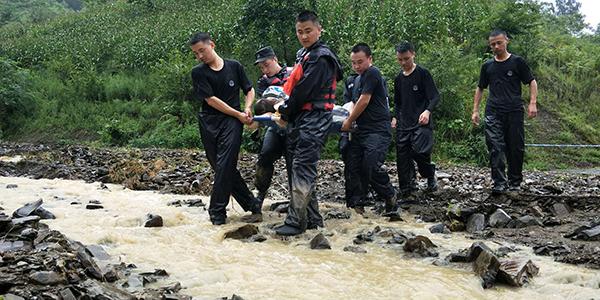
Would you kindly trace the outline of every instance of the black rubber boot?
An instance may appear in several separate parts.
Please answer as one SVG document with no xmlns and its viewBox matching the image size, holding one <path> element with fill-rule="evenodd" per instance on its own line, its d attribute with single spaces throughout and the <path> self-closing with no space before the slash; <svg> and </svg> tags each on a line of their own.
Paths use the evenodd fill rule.
<svg viewBox="0 0 600 300">
<path fill-rule="evenodd" d="M 432 175 L 434 176 L 427 178 L 427 191 L 433 192 L 438 190 L 438 184 L 436 175 Z"/>
<path fill-rule="evenodd" d="M 282 225 L 275 228 L 275 231 L 277 235 L 286 236 L 293 236 L 298 235 L 303 233 L 304 231 L 299 228 L 295 227 L 285 224 Z"/>
</svg>

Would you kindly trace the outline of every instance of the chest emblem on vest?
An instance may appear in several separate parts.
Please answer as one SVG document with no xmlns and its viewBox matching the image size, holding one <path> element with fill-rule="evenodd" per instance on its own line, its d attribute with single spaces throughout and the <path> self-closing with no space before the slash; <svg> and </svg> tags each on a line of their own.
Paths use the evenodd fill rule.
<svg viewBox="0 0 600 300">
<path fill-rule="evenodd" d="M 235 85 L 234 81 L 232 80 L 229 81 L 229 86 L 232 87 Z"/>
<path fill-rule="evenodd" d="M 507 72 L 507 76 L 510 76 L 508 77 L 513 76 L 513 72 L 514 71 L 510 70 Z"/>
<path fill-rule="evenodd" d="M 414 90 L 412 91 L 416 91 L 415 92 L 419 90 L 419 89 L 418 85 L 413 85 L 412 89 Z"/>
<path fill-rule="evenodd" d="M 348 89 L 352 89 L 354 86 L 354 84 L 352 83 L 348 85 Z"/>
</svg>

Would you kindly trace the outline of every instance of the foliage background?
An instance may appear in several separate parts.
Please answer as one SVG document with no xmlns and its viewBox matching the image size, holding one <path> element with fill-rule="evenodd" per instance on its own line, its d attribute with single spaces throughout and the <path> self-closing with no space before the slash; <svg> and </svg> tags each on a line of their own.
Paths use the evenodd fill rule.
<svg viewBox="0 0 600 300">
<path fill-rule="evenodd" d="M 196 117 L 198 103 L 191 94 L 190 70 L 196 63 L 186 43 L 191 33 L 202 30 L 211 32 L 216 39 L 217 51 L 224 57 L 240 60 L 251 78 L 257 79 L 260 71 L 252 65 L 255 50 L 265 45 L 272 45 L 282 61 L 290 66 L 299 47 L 294 31 L 294 15 L 301 9 L 314 9 L 320 14 L 324 29 L 323 38 L 342 58 L 347 74 L 350 70 L 348 55 L 352 46 L 359 41 L 368 42 L 374 50 L 374 61 L 391 85 L 400 68 L 395 60 L 394 45 L 403 40 L 410 40 L 417 46 L 417 62 L 431 70 L 443 100 L 435 113 L 437 146 L 434 152 L 437 161 L 485 164 L 487 157 L 481 128 L 470 125 L 472 97 L 482 63 L 491 57 L 486 41 L 490 29 L 499 28 L 507 30 L 511 37 L 510 51 L 523 56 L 531 65 L 540 86 L 539 106 L 540 118 L 526 121 L 527 142 L 600 144 L 600 35 L 587 32 L 576 0 L 558 0 L 556 6 L 529 1 L 494 0 L 376 0 L 303 0 L 299 1 L 265 0 L 196 1 L 188 0 L 28 0 L 20 1 L 0 0 L 0 69 L 2 73 L 0 92 L 0 138 L 19 141 L 58 142 L 141 147 L 200 147 Z M 550 150 L 529 148 L 526 159 L 529 168 L 545 168 L 599 165 L 600 150 Z M 325 157 L 337 157 L 336 140 L 331 138 L 325 150 Z M 256 150 L 258 145 L 245 133 L 244 148 L 248 151 Z"/>
</svg>

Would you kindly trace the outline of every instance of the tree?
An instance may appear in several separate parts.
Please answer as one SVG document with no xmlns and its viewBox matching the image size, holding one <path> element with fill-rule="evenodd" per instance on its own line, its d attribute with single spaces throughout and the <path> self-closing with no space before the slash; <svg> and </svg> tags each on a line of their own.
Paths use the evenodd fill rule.
<svg viewBox="0 0 600 300">
<path fill-rule="evenodd" d="M 571 34 L 579 34 L 586 26 L 583 16 L 580 11 L 581 5 L 578 0 L 556 0 L 556 5 L 555 14 L 559 20 Z"/>
</svg>

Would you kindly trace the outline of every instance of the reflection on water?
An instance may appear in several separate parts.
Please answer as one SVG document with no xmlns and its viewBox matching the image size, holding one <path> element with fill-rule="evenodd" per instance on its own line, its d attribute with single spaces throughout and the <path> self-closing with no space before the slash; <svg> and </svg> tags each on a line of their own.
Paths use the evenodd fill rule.
<svg viewBox="0 0 600 300">
<path fill-rule="evenodd" d="M 377 225 L 394 227 L 430 237 L 439 247 L 440 257 L 459 249 L 469 247 L 473 241 L 460 234 L 434 235 L 427 230 L 430 224 L 415 223 L 407 216 L 408 222 L 390 223 L 378 218 L 366 219 L 355 215 L 349 220 L 329 220 L 324 231 L 332 245 L 332 250 L 309 250 L 309 240 L 318 231 L 309 231 L 305 236 L 284 240 L 275 238 L 264 228 L 269 239 L 262 243 L 246 243 L 234 240 L 222 240 L 224 232 L 242 225 L 237 220 L 243 211 L 238 205 L 229 206 L 229 223 L 221 227 L 211 226 L 204 208 L 167 206 L 168 201 L 199 197 L 164 194 L 147 191 L 131 191 L 117 185 L 110 185 L 108 190 L 99 189 L 99 183 L 89 184 L 78 181 L 54 180 L 34 180 L 23 178 L 0 177 L 0 205 L 10 212 L 27 202 L 43 198 L 44 207 L 56 215 L 58 219 L 44 221 L 52 228 L 86 244 L 102 244 L 110 254 L 144 269 L 163 268 L 171 274 L 170 281 L 180 281 L 187 289 L 183 292 L 200 299 L 213 299 L 235 293 L 247 299 L 535 299 L 600 299 L 600 272 L 553 262 L 551 258 L 534 256 L 529 248 L 513 254 L 531 256 L 540 269 L 540 274 L 529 287 L 518 289 L 500 286 L 490 290 L 482 290 L 479 279 L 469 268 L 462 269 L 455 265 L 448 267 L 432 266 L 432 259 L 417 259 L 406 257 L 403 251 L 375 243 L 362 245 L 369 253 L 359 254 L 342 251 L 344 247 L 352 244 L 352 239 L 362 230 L 371 230 Z M 160 214 L 166 227 L 158 228 L 141 228 L 143 218 L 147 213 Z M 85 210 L 85 204 L 90 200 L 101 200 L 104 210 Z M 265 224 L 280 222 L 284 216 L 269 212 L 265 217 Z M 6 189 L 6 184 L 18 184 L 17 189 Z M 491 242 L 485 242 L 494 249 L 500 246 Z"/>
</svg>

